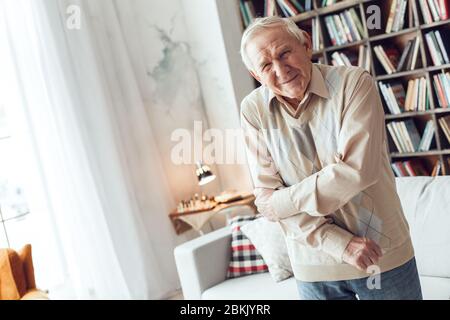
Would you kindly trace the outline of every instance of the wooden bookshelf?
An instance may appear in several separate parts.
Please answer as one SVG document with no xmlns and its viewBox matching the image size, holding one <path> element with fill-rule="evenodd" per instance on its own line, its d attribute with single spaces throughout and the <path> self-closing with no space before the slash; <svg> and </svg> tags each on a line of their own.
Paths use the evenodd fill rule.
<svg viewBox="0 0 450 320">
<path fill-rule="evenodd" d="M 313 19 L 318 19 L 318 29 L 321 48 L 313 52 L 313 62 L 331 64 L 331 53 L 342 50 L 357 51 L 360 45 L 366 46 L 370 54 L 370 72 L 377 82 L 389 83 L 397 81 L 402 83 L 406 92 L 407 87 L 403 84 L 412 79 L 425 77 L 429 101 L 429 109 L 422 111 L 412 111 L 399 114 L 390 114 L 379 87 L 380 96 L 386 113 L 385 122 L 413 119 L 421 137 L 427 120 L 432 120 L 435 128 L 431 149 L 425 152 L 399 153 L 387 129 L 386 133 L 391 162 L 398 161 L 419 160 L 430 174 L 436 161 L 440 161 L 441 165 L 440 175 L 450 175 L 450 145 L 440 127 L 438 121 L 440 117 L 450 115 L 450 107 L 440 109 L 433 83 L 433 75 L 450 71 L 450 64 L 434 66 L 425 36 L 427 32 L 438 30 L 443 34 L 448 36 L 444 40 L 447 51 L 450 56 L 450 44 L 448 40 L 450 35 L 450 19 L 427 24 L 422 14 L 419 0 L 408 0 L 403 28 L 395 32 L 385 33 L 387 23 L 391 5 L 394 0 L 343 0 L 326 7 L 321 7 L 322 0 L 312 0 L 312 10 L 288 18 L 293 20 L 301 28 L 310 33 Z M 375 55 L 374 49 L 376 45 L 388 46 L 393 45 L 400 48 L 400 55 L 407 41 L 418 38 L 419 48 L 416 69 L 387 74 Z M 325 17 L 331 15 L 340 13 L 351 8 L 355 10 L 359 17 L 364 31 L 361 35 L 361 40 L 341 45 L 332 45 L 325 23 Z M 368 14 L 367 9 L 372 5 L 380 6 L 381 18 L 381 29 L 368 29 L 367 20 L 373 13 Z M 265 0 L 243 0 L 252 2 L 256 12 L 256 16 L 263 16 Z M 306 1 L 300 1 L 303 5 Z M 244 30 L 244 23 L 241 29 Z"/>
</svg>

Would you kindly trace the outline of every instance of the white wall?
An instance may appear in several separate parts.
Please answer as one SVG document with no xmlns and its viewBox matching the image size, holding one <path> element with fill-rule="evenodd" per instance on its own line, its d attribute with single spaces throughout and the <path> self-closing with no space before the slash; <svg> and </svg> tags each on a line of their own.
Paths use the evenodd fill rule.
<svg viewBox="0 0 450 320">
<path fill-rule="evenodd" d="M 239 128 L 239 105 L 244 96 L 254 89 L 253 83 L 239 56 L 239 48 L 242 31 L 237 1 L 205 0 L 181 0 L 183 7 L 188 33 L 190 47 L 192 55 L 196 62 L 196 68 L 199 74 L 200 82 L 206 113 L 211 128 L 218 128 L 222 130 Z M 252 190 L 251 181 L 247 165 L 219 165 L 218 169 L 221 179 L 223 189 Z M 243 143 L 238 146 L 243 150 Z"/>
<path fill-rule="evenodd" d="M 119 14 L 133 66 L 155 135 L 158 139 L 158 146 L 173 195 L 176 201 L 188 198 L 194 192 L 204 191 L 211 194 L 227 189 L 251 191 L 251 182 L 247 165 L 229 165 L 223 164 L 211 167 L 219 178 L 201 189 L 197 185 L 193 165 L 174 165 L 170 158 L 171 150 L 175 143 L 169 139 L 173 131 L 178 128 L 185 128 L 193 131 L 194 121 L 202 121 L 203 129 L 216 128 L 221 130 L 239 128 L 239 104 L 243 97 L 253 89 L 253 83 L 239 57 L 239 46 L 242 29 L 237 5 L 237 1 L 194 0 L 151 1 L 147 0 L 121 0 L 117 2 Z"/>
</svg>

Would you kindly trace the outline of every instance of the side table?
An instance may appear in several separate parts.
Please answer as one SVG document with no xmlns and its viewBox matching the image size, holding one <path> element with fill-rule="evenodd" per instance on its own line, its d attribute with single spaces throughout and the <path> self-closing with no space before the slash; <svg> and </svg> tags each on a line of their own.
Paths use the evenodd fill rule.
<svg viewBox="0 0 450 320">
<path fill-rule="evenodd" d="M 171 221 L 177 234 L 180 234 L 192 228 L 197 231 L 201 235 L 203 235 L 202 227 L 207 223 L 217 214 L 226 209 L 238 206 L 247 206 L 252 209 L 255 214 L 257 213 L 257 209 L 254 203 L 255 196 L 251 194 L 249 195 L 237 200 L 224 203 L 220 203 L 213 208 L 208 210 L 204 210 L 192 211 L 184 213 L 173 212 L 168 215 Z M 227 223 L 231 217 L 229 212 L 226 215 Z"/>
</svg>

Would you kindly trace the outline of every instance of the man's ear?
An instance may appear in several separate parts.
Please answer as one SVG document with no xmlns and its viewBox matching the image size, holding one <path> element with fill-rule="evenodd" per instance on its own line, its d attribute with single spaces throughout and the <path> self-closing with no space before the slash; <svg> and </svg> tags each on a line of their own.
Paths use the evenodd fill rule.
<svg viewBox="0 0 450 320">
<path fill-rule="evenodd" d="M 259 82 L 261 82 L 260 79 L 260 78 L 254 71 L 250 70 L 249 69 L 250 74 Z"/>
<path fill-rule="evenodd" d="M 305 48 L 305 50 L 310 60 L 312 57 L 312 40 L 309 34 L 305 31 L 303 31 L 304 37 L 304 41 L 303 45 Z"/>
</svg>

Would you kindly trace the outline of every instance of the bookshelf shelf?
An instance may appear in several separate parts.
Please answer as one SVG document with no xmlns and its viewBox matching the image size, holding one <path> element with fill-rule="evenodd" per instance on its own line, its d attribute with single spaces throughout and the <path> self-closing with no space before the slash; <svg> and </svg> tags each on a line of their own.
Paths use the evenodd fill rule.
<svg viewBox="0 0 450 320">
<path fill-rule="evenodd" d="M 446 155 L 450 155 L 450 150 L 434 150 L 425 152 L 403 153 L 391 153 L 391 158 L 397 158 L 416 157 L 425 157 L 429 156 Z"/>
<path fill-rule="evenodd" d="M 450 113 L 450 108 L 437 108 L 433 110 L 434 113 L 439 114 Z"/>
<path fill-rule="evenodd" d="M 444 69 L 450 68 L 450 64 L 443 64 L 445 65 L 433 66 L 427 67 L 425 70 L 429 72 L 434 71 L 438 71 Z"/>
<path fill-rule="evenodd" d="M 296 22 L 299 22 L 304 21 L 310 19 L 311 19 L 318 16 L 318 13 L 314 11 L 310 11 L 308 12 L 302 13 L 302 14 L 291 17 L 292 20 Z"/>
<path fill-rule="evenodd" d="M 412 117 L 419 116 L 427 115 L 432 114 L 436 111 L 432 110 L 428 110 L 426 111 L 407 112 L 406 112 L 399 114 L 391 115 L 393 114 L 386 114 L 385 117 L 386 120 L 397 119 Z"/>
<path fill-rule="evenodd" d="M 328 52 L 340 50 L 355 46 L 358 46 L 366 43 L 368 41 L 366 40 L 360 40 L 362 41 L 357 41 L 342 45 L 338 46 L 332 46 L 324 49 L 325 52 Z"/>
<path fill-rule="evenodd" d="M 442 60 L 440 65 L 434 65 L 436 55 L 430 47 L 429 36 L 430 32 L 441 33 L 444 48 L 450 57 L 450 19 L 439 20 L 430 12 L 428 16 L 422 12 L 422 0 L 343 0 L 322 8 L 322 0 L 311 0 L 311 10 L 287 17 L 312 35 L 317 32 L 316 39 L 320 39 L 320 45 L 313 53 L 313 62 L 328 64 L 335 63 L 340 54 L 348 55 L 349 61 L 355 65 L 355 60 L 349 57 L 356 55 L 356 63 L 358 63 L 358 54 L 364 51 L 363 65 L 372 75 L 378 84 L 382 83 L 391 89 L 401 84 L 406 94 L 409 83 L 421 78 L 418 91 L 415 87 L 411 92 L 423 92 L 424 99 L 417 98 L 415 107 L 399 114 L 390 114 L 382 90 L 378 88 L 386 113 L 385 118 L 386 126 L 392 122 L 413 121 L 420 136 L 425 135 L 426 127 L 434 127 L 434 131 L 428 130 L 431 137 L 430 151 L 400 152 L 386 127 L 386 133 L 391 163 L 411 159 L 421 161 L 430 174 L 440 162 L 440 175 L 450 175 L 450 145 L 439 123 L 440 118 L 450 116 L 450 106 L 442 105 L 442 93 L 436 84 L 436 79 L 446 73 L 450 73 L 450 62 Z M 343 24 L 349 11 L 354 22 L 345 21 L 348 25 L 352 23 L 359 34 L 356 40 L 351 29 L 346 41 L 338 41 L 330 36 L 329 17 L 340 16 Z M 405 51 L 404 67 L 391 69 L 390 74 L 375 52 L 380 45 L 384 49 L 394 48 L 387 59 L 398 59 L 394 62 L 399 64 L 401 56 Z M 266 1 L 274 1 L 277 8 L 281 3 L 289 2 L 293 5 L 294 0 L 234 0 L 240 2 L 251 2 L 255 9 L 255 16 L 264 16 Z M 372 5 L 379 6 L 381 14 L 381 29 L 369 29 L 368 22 L 373 13 L 368 9 Z M 397 12 L 404 12 L 403 21 L 396 25 L 397 18 L 402 16 Z M 450 8 L 449 0 L 442 0 L 438 3 L 445 3 L 447 12 Z M 446 17 L 444 10 L 438 10 L 438 14 L 442 14 L 441 19 Z M 304 6 L 307 0 L 296 0 Z M 360 19 L 358 27 L 354 18 Z M 390 33 L 388 22 L 392 19 Z M 283 9 L 277 12 L 283 16 Z M 401 11 L 399 2 L 404 6 Z M 395 9 L 393 4 L 398 4 Z"/>
<path fill-rule="evenodd" d="M 369 41 L 373 41 L 371 42 L 382 40 L 391 38 L 405 34 L 416 32 L 420 29 L 417 27 L 413 27 L 411 28 L 405 29 L 395 32 L 384 34 L 377 35 L 375 36 L 369 37 Z"/>
<path fill-rule="evenodd" d="M 317 11 L 319 15 L 325 15 L 349 8 L 355 6 L 356 6 L 363 2 L 359 0 L 347 0 L 345 1 L 341 1 L 334 4 L 326 7 L 318 8 Z"/>
<path fill-rule="evenodd" d="M 449 19 L 442 21 L 434 22 L 430 24 L 423 24 L 419 26 L 419 29 L 424 30 L 425 30 L 436 27 L 443 26 L 449 24 L 450 24 L 450 19 Z"/>
<path fill-rule="evenodd" d="M 411 70 L 401 72 L 397 72 L 392 74 L 388 74 L 384 75 L 376 76 L 376 80 L 380 81 L 383 80 L 395 79 L 396 78 L 409 76 L 413 75 L 422 76 L 426 74 L 426 69 L 422 68 L 419 69 Z"/>
</svg>

